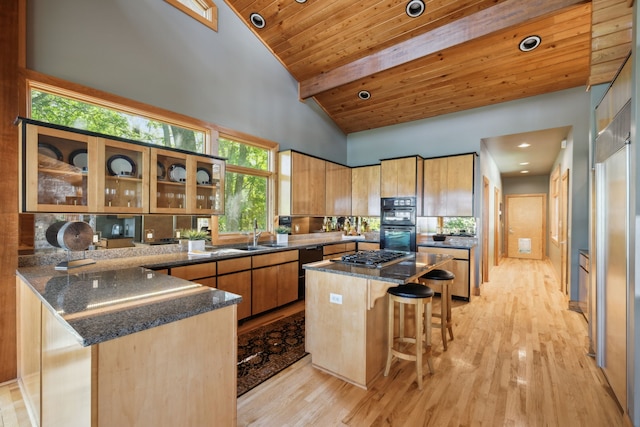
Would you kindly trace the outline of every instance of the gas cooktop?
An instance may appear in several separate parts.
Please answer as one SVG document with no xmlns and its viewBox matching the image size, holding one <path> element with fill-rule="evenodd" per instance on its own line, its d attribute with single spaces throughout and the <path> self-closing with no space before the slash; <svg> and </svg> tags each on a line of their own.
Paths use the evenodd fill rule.
<svg viewBox="0 0 640 427">
<path fill-rule="evenodd" d="M 369 250 L 367 251 L 359 251 L 353 254 L 343 255 L 341 258 L 332 260 L 332 261 L 350 265 L 373 268 L 380 268 L 400 261 L 410 256 L 410 254 L 406 252 L 389 250 Z"/>
</svg>

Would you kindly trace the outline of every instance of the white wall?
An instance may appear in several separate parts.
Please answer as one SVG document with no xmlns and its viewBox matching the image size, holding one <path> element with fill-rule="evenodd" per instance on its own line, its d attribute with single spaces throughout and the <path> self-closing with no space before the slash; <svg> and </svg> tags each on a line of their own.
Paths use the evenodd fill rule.
<svg viewBox="0 0 640 427">
<path fill-rule="evenodd" d="M 30 69 L 210 122 L 280 143 L 282 149 L 292 148 L 337 162 L 346 162 L 346 137 L 313 101 L 303 103 L 298 100 L 297 83 L 249 29 L 243 24 L 223 1 L 216 1 L 219 17 L 217 33 L 162 0 L 28 0 L 27 64 Z"/>
</svg>

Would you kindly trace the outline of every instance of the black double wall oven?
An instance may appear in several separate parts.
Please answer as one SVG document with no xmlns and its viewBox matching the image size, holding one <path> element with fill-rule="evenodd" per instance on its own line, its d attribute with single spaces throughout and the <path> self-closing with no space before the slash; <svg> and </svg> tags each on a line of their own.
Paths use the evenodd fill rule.
<svg viewBox="0 0 640 427">
<path fill-rule="evenodd" d="M 416 252 L 416 222 L 417 218 L 416 197 L 399 197 L 395 198 L 381 198 L 380 248 L 384 249 L 411 252 Z"/>
</svg>

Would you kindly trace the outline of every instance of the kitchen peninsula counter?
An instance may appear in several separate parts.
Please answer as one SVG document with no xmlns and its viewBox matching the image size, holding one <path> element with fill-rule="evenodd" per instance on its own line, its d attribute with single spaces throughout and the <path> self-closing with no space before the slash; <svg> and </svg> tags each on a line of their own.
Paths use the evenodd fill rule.
<svg viewBox="0 0 640 427">
<path fill-rule="evenodd" d="M 327 260 L 305 265 L 306 272 L 305 341 L 306 350 L 311 356 L 313 366 L 355 385 L 367 389 L 371 384 L 384 370 L 386 357 L 388 307 L 385 296 L 388 288 L 414 281 L 418 277 L 435 268 L 445 268 L 453 257 L 446 255 L 411 253 L 408 257 L 397 262 L 381 268 L 360 267 Z"/>
<path fill-rule="evenodd" d="M 236 425 L 236 376 L 237 304 L 242 300 L 239 296 L 139 267 L 116 269 L 110 261 L 63 272 L 54 270 L 53 266 L 21 268 L 17 271 L 18 313 L 18 378 L 32 419 L 40 426 L 185 425 Z"/>
</svg>

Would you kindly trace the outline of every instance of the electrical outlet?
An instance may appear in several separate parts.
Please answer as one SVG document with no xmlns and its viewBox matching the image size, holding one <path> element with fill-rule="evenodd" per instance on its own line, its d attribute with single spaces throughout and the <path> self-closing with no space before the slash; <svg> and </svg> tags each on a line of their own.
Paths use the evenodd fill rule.
<svg viewBox="0 0 640 427">
<path fill-rule="evenodd" d="M 336 304 L 342 304 L 342 295 L 338 294 L 330 293 L 330 302 Z"/>
</svg>

